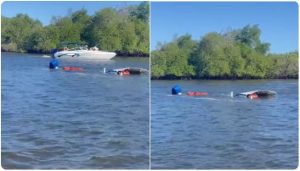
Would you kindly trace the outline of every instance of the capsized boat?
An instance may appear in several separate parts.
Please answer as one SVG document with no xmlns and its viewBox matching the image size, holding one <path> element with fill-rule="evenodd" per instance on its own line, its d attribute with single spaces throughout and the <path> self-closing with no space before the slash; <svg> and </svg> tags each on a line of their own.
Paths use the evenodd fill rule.
<svg viewBox="0 0 300 171">
<path fill-rule="evenodd" d="M 265 90 L 255 90 L 253 91 L 243 92 L 238 94 L 238 95 L 247 97 L 248 98 L 252 99 L 263 98 L 267 98 L 275 96 L 277 93 L 275 91 Z"/>
<path fill-rule="evenodd" d="M 120 76 L 127 75 L 135 75 L 144 74 L 148 72 L 148 70 L 142 68 L 134 67 L 128 67 L 124 68 L 112 69 L 106 70 L 106 68 L 104 68 L 104 73 L 108 73 L 120 75 Z"/>
<path fill-rule="evenodd" d="M 116 54 L 115 52 L 101 51 L 96 47 L 91 47 L 93 48 L 88 49 L 87 45 L 82 45 L 74 43 L 66 43 L 60 50 L 60 51 L 54 53 L 54 57 L 58 57 L 56 58 L 63 57 L 75 57 L 83 59 L 92 59 L 109 60 L 117 55 Z"/>
</svg>

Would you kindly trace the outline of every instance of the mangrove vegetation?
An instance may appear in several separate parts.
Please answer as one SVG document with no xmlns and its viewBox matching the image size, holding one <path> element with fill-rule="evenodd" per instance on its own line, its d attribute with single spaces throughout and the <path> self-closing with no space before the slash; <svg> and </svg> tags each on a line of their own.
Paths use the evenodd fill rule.
<svg viewBox="0 0 300 171">
<path fill-rule="evenodd" d="M 270 44 L 260 41 L 261 31 L 257 25 L 248 25 L 241 29 L 233 30 L 223 33 L 212 32 L 205 35 L 198 41 L 192 39 L 190 34 L 185 35 L 175 38 L 171 42 L 164 44 L 159 44 L 157 50 L 152 51 L 151 56 L 151 63 L 152 79 L 252 79 L 275 78 L 298 78 L 298 51 L 281 54 L 275 54 L 269 53 Z"/>
<path fill-rule="evenodd" d="M 107 8 L 98 11 L 92 16 L 88 15 L 87 10 L 83 9 L 74 12 L 64 17 L 53 17 L 51 23 L 45 26 L 39 21 L 31 18 L 25 14 L 19 14 L 11 18 L 1 16 L 2 21 L 1 24 L 1 51 L 39 53 L 50 53 L 51 49 L 57 48 L 62 42 L 78 42 L 87 44 L 90 47 L 96 46 L 102 50 L 113 51 L 118 53 L 118 55 L 129 56 L 149 56 L 149 4 L 146 2 L 142 2 L 138 5 L 119 9 Z"/>
</svg>

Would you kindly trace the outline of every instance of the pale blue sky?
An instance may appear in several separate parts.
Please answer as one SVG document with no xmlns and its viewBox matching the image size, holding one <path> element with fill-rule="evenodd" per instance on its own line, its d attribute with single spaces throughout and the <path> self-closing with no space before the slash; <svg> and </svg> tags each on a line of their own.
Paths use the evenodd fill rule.
<svg viewBox="0 0 300 171">
<path fill-rule="evenodd" d="M 192 35 L 193 39 L 199 40 L 205 34 L 213 31 L 220 32 L 224 32 L 229 29 L 234 29 L 241 28 L 248 24 L 258 24 L 263 33 L 261 37 L 263 41 L 271 43 L 271 52 L 278 53 L 292 51 L 298 49 L 298 5 L 294 2 L 151 2 L 151 48 L 154 49 L 159 41 L 164 42 L 170 42 L 175 35 L 182 35 L 188 33 Z M 10 1 L 2 3 L 2 15 L 9 17 L 13 17 L 18 13 L 24 13 L 35 19 L 39 20 L 45 25 L 50 23 L 52 16 L 64 16 L 73 11 L 83 8 L 87 9 L 89 15 L 93 14 L 97 11 L 107 7 L 118 8 L 122 8 L 131 5 L 135 5 L 141 3 L 132 1 L 131 2 L 119 1 L 105 2 L 89 1 L 85 2 L 81 1 L 30 1 Z"/>
<path fill-rule="evenodd" d="M 248 24 L 252 25 L 257 24 L 262 31 L 261 40 L 271 43 L 270 51 L 276 53 L 293 51 L 298 49 L 298 5 L 294 2 L 263 2 L 187 2 L 151 2 L 151 48 L 154 49 L 159 41 L 162 42 L 170 42 L 177 33 L 178 36 L 188 33 L 192 35 L 193 39 L 199 40 L 204 35 L 210 32 L 225 32 L 225 30 L 242 28 Z"/>
<path fill-rule="evenodd" d="M 122 1 L 111 1 L 113 2 L 107 1 L 100 2 L 94 1 L 7 1 L 2 4 L 2 15 L 8 17 L 12 17 L 19 13 L 27 14 L 31 17 L 39 20 L 45 25 L 49 24 L 53 16 L 65 16 L 71 12 L 71 11 L 75 11 L 84 8 L 87 10 L 89 15 L 93 15 L 97 11 L 107 7 L 116 8 L 122 8 L 131 5 L 136 5 L 142 2 L 130 1 L 132 2 Z"/>
</svg>

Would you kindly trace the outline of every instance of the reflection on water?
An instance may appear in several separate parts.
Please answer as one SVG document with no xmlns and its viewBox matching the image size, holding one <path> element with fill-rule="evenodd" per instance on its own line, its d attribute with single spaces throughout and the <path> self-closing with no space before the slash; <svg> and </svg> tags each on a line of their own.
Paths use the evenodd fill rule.
<svg viewBox="0 0 300 171">
<path fill-rule="evenodd" d="M 184 168 L 189 169 L 193 168 L 204 169 L 287 169 L 297 168 L 298 163 L 298 80 L 260 80 L 238 81 L 212 81 L 204 80 L 202 81 L 152 81 L 151 89 L 152 93 L 151 105 L 152 117 L 151 148 L 152 168 Z M 275 98 L 262 100 L 251 100 L 244 98 L 231 98 L 230 95 L 231 90 L 235 93 L 257 89 L 267 89 L 276 91 L 278 94 Z M 176 84 L 180 84 L 184 91 L 206 91 L 210 96 L 204 97 L 172 96 L 170 88 Z"/>
<path fill-rule="evenodd" d="M 79 66 L 84 68 L 84 72 L 49 71 L 47 67 L 50 59 L 26 54 L 2 53 L 2 150 L 2 165 L 5 169 L 30 168 L 49 169 L 58 168 L 62 169 L 66 168 L 77 169 L 126 168 L 147 169 L 149 165 L 149 147 L 149 132 L 149 102 L 148 75 L 124 77 L 102 74 L 103 67 L 111 68 L 131 66 L 148 68 L 148 59 L 126 58 L 127 59 L 116 58 L 109 62 L 69 60 L 63 60 L 59 63 L 63 66 Z"/>
</svg>

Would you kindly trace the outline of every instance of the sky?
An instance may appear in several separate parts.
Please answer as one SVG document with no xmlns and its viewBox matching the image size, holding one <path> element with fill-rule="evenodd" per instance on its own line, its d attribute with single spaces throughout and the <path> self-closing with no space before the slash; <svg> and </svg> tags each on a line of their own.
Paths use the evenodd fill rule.
<svg viewBox="0 0 300 171">
<path fill-rule="evenodd" d="M 106 2 L 88 1 L 33 1 L 7 1 L 2 4 L 1 8 L 2 12 L 2 15 L 8 17 L 13 17 L 17 15 L 15 14 L 21 13 L 29 15 L 32 18 L 40 20 L 44 25 L 50 24 L 52 16 L 65 16 L 77 10 L 84 8 L 86 9 L 89 15 L 93 15 L 97 11 L 107 7 L 118 8 L 122 8 L 131 5 L 136 5 L 141 2 L 137 2 L 131 1 L 132 2 L 121 1 L 123 2 L 117 1 Z"/>
<path fill-rule="evenodd" d="M 157 42 L 170 42 L 176 35 L 178 36 L 186 34 L 186 33 L 191 34 L 193 39 L 199 40 L 206 34 L 210 32 L 216 32 L 223 33 L 231 29 L 239 29 L 249 24 L 251 25 L 258 24 L 262 32 L 261 35 L 261 41 L 271 43 L 270 52 L 275 53 L 283 53 L 298 50 L 298 5 L 294 2 L 222 2 L 152 2 L 151 5 L 151 49 L 154 50 L 157 46 Z"/>
<path fill-rule="evenodd" d="M 224 32 L 233 29 L 238 29 L 250 24 L 258 24 L 262 32 L 261 37 L 262 41 L 271 43 L 270 52 L 275 53 L 281 53 L 298 50 L 298 5 L 294 2 L 151 2 L 151 49 L 155 49 L 158 42 L 168 42 L 172 40 L 175 35 L 179 36 L 187 33 L 192 35 L 193 39 L 200 40 L 201 37 L 210 32 Z M 91 1 L 87 2 L 81 1 L 21 1 L 7 1 L 2 4 L 2 15 L 8 17 L 12 17 L 19 13 L 24 13 L 35 19 L 39 20 L 45 25 L 50 24 L 52 16 L 65 16 L 71 12 L 84 8 L 87 10 L 89 15 L 93 15 L 97 11 L 107 7 L 118 8 L 122 8 L 131 5 L 139 4 L 141 2 L 111 1 L 103 2 Z"/>
</svg>

